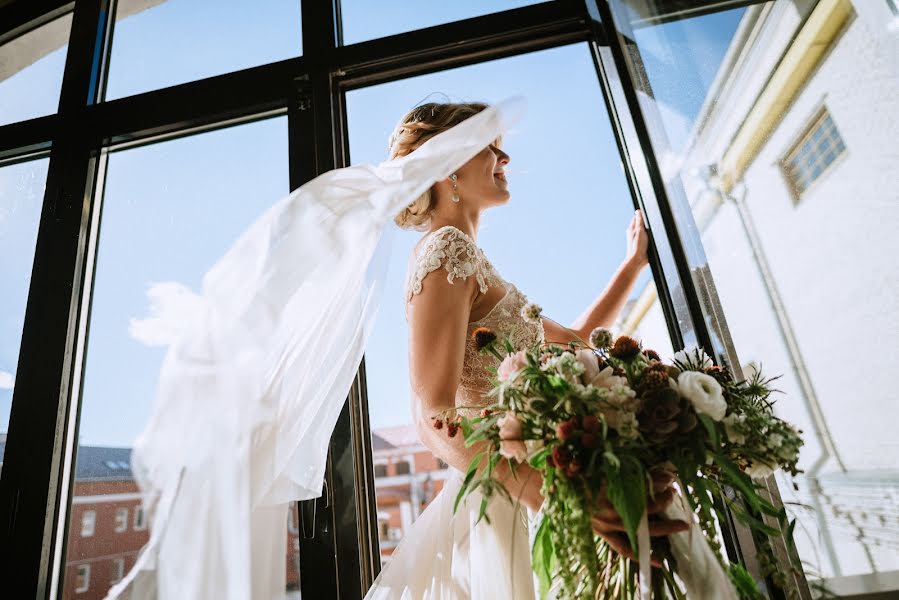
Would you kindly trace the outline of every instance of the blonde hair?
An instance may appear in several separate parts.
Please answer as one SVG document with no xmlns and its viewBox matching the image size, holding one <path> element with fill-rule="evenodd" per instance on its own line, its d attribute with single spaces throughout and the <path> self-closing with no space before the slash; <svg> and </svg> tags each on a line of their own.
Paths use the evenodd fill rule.
<svg viewBox="0 0 899 600">
<path fill-rule="evenodd" d="M 405 156 L 415 150 L 429 139 L 487 108 L 487 104 L 478 102 L 462 103 L 442 103 L 430 102 L 419 106 L 408 112 L 398 123 L 388 143 L 389 159 Z M 394 220 L 400 228 L 427 231 L 430 224 L 431 214 L 436 205 L 436 198 L 431 188 L 420 196 L 404 209 Z"/>
</svg>

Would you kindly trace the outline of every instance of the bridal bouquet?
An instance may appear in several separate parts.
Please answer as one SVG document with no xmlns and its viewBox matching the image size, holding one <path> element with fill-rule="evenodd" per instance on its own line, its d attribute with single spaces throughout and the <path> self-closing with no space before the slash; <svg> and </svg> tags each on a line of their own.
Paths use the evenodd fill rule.
<svg viewBox="0 0 899 600">
<path fill-rule="evenodd" d="M 467 447 L 481 442 L 482 449 L 468 467 L 455 504 L 477 489 L 481 493 L 480 517 L 490 521 L 486 506 L 496 495 L 514 501 L 496 474 L 502 460 L 528 464 L 542 474 L 543 516 L 532 543 L 532 563 L 544 597 L 553 583 L 553 593 L 562 598 L 606 598 L 703 596 L 709 597 L 710 586 L 725 586 L 728 597 L 761 598 L 753 579 L 738 564 L 725 565 L 717 542 L 715 502 L 727 502 L 734 516 L 752 529 L 761 553 L 759 560 L 777 584 L 784 585 L 785 575 L 776 568 L 769 537 L 792 531 L 783 508 L 778 510 L 758 494 L 752 478 L 767 476 L 779 467 L 795 474 L 801 433 L 773 414 L 770 381 L 756 372 L 748 380 L 736 382 L 726 368 L 715 365 L 701 350 L 679 351 L 669 365 L 629 336 L 614 338 L 606 328 L 593 330 L 589 346 L 574 344 L 564 347 L 546 344 L 518 352 L 485 327 L 473 332 L 477 347 L 502 361 L 496 370 L 488 407 L 460 407 L 434 417 L 434 426 L 454 436 L 461 430 Z M 646 508 L 655 500 L 652 483 L 662 474 L 674 483 L 676 494 L 664 516 L 689 522 L 690 530 L 655 539 L 651 548 Z M 603 505 L 614 507 L 640 565 L 618 554 L 593 528 L 592 519 Z M 521 311 L 526 319 L 540 319 L 540 308 L 530 303 Z M 650 571 L 649 561 L 661 566 Z"/>
</svg>

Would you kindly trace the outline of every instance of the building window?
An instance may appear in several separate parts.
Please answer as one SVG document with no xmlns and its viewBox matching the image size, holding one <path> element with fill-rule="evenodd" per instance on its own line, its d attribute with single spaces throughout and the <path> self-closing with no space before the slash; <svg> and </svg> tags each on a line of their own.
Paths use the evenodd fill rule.
<svg viewBox="0 0 899 600">
<path fill-rule="evenodd" d="M 96 511 L 92 510 L 86 510 L 82 513 L 81 522 L 81 537 L 89 537 L 94 535 L 96 519 Z"/>
<path fill-rule="evenodd" d="M 134 530 L 145 530 L 147 526 L 146 525 L 144 510 L 142 506 L 138 506 L 135 510 L 134 517 Z"/>
<path fill-rule="evenodd" d="M 129 512 L 127 507 L 121 507 L 117 508 L 115 516 L 115 532 L 123 532 L 127 530 L 129 522 L 128 516 L 128 512 Z"/>
<path fill-rule="evenodd" d="M 408 461 L 399 461 L 395 463 L 395 475 L 405 475 L 410 473 L 410 465 Z"/>
<path fill-rule="evenodd" d="M 813 120 L 811 126 L 807 128 L 781 161 L 781 167 L 794 195 L 794 199 L 798 200 L 801 196 L 845 151 L 845 144 L 826 108 L 820 111 Z"/>
<path fill-rule="evenodd" d="M 124 558 L 117 558 L 113 560 L 111 566 L 111 579 L 110 583 L 114 584 L 120 581 L 124 577 L 125 562 Z"/>
<path fill-rule="evenodd" d="M 374 464 L 374 476 L 377 478 L 382 478 L 387 476 L 387 464 Z"/>
<path fill-rule="evenodd" d="M 75 586 L 75 593 L 82 593 L 88 591 L 90 584 L 90 564 L 77 565 L 77 572 Z"/>
</svg>

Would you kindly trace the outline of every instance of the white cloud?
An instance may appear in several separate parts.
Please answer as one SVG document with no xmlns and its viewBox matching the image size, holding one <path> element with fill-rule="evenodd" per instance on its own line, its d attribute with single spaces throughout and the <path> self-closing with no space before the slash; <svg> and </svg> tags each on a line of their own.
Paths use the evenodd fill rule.
<svg viewBox="0 0 899 600">
<path fill-rule="evenodd" d="M 5 371 L 0 370 L 0 389 L 6 389 L 10 390 L 14 388 L 15 381 L 15 377 L 12 373 Z"/>
<path fill-rule="evenodd" d="M 176 282 L 164 282 L 151 285 L 147 292 L 150 303 L 150 316 L 143 319 L 131 318 L 129 324 L 129 333 L 132 338 L 148 346 L 163 346 L 173 343 L 186 328 L 197 319 L 202 308 L 203 299 L 185 286 Z"/>
</svg>

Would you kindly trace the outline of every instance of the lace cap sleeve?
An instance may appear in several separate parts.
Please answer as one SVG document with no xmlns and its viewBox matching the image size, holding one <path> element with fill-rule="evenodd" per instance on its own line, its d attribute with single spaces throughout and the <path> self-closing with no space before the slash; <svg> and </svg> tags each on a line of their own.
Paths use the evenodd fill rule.
<svg viewBox="0 0 899 600">
<path fill-rule="evenodd" d="M 410 268 L 406 297 L 407 302 L 416 294 L 421 292 L 424 278 L 430 273 L 443 267 L 447 273 L 447 279 L 451 284 L 456 278 L 463 279 L 475 275 L 481 294 L 488 290 L 489 266 L 484 255 L 467 234 L 452 226 L 445 226 L 432 233 L 425 241 Z"/>
</svg>

